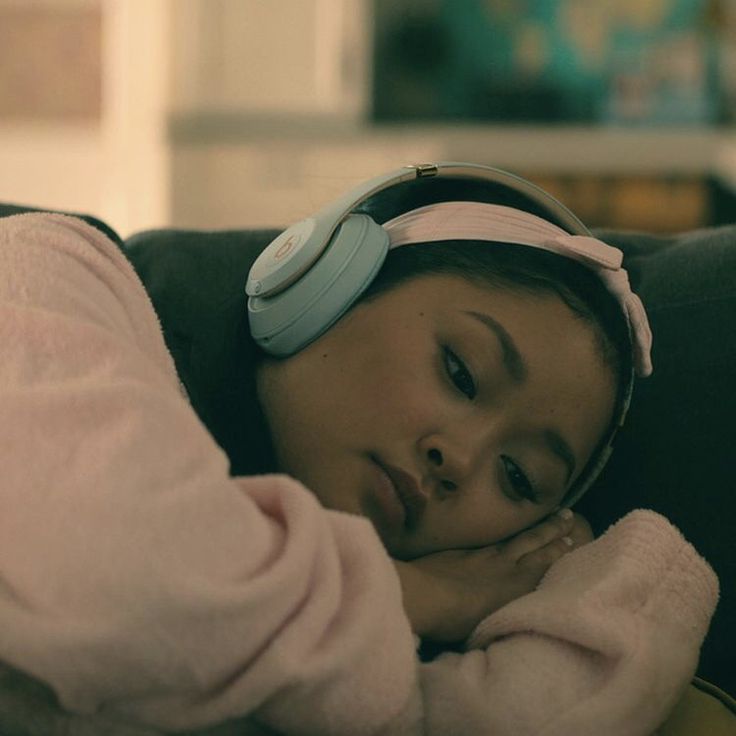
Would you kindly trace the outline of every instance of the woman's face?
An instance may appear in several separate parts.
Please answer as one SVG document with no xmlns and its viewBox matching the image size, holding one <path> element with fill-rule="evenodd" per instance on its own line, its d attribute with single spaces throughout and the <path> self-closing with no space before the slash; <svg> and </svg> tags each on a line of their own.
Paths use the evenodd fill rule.
<svg viewBox="0 0 736 736">
<path fill-rule="evenodd" d="M 600 357 L 592 328 L 578 317 L 555 295 L 536 295 L 478 285 L 453 275 L 430 275 L 417 277 L 357 306 L 322 337 L 290 359 L 267 361 L 258 372 L 258 391 L 273 437 L 280 469 L 303 482 L 326 507 L 365 516 L 372 522 L 390 554 L 404 560 L 441 550 L 484 546 L 514 535 L 554 510 L 592 453 L 612 417 L 615 387 L 613 374 Z"/>
</svg>

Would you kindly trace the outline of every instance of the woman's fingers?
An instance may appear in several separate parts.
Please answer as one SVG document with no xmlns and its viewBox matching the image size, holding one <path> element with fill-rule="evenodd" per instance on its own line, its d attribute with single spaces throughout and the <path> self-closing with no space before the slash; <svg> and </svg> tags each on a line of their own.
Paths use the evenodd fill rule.
<svg viewBox="0 0 736 736">
<path fill-rule="evenodd" d="M 593 540 L 593 536 L 591 528 L 587 521 L 580 514 L 573 514 L 567 510 L 555 515 L 563 522 L 561 523 L 554 519 L 553 523 L 549 529 L 544 529 L 543 533 L 535 538 L 549 538 L 546 543 L 536 548 L 528 548 L 528 551 L 517 558 L 517 564 L 525 568 L 540 569 L 545 570 L 566 553 Z M 540 531 L 551 520 L 547 520 L 538 526 Z M 560 534 L 553 536 L 556 529 Z M 536 531 L 537 527 L 529 532 Z"/>
<path fill-rule="evenodd" d="M 551 565 L 565 554 L 591 539 L 590 529 L 584 519 L 567 511 L 552 515 L 537 525 L 502 543 L 475 549 L 449 550 L 433 553 L 408 562 L 395 562 L 402 587 L 405 608 L 416 634 L 440 641 L 462 641 L 484 617 L 515 599 L 534 590 Z"/>
<path fill-rule="evenodd" d="M 522 532 L 505 543 L 504 553 L 517 560 L 534 551 L 542 548 L 552 542 L 568 535 L 574 527 L 574 514 L 568 509 L 564 509 L 549 517 L 532 528 Z"/>
<path fill-rule="evenodd" d="M 593 541 L 594 537 L 591 526 L 584 517 L 576 513 L 574 515 L 572 527 L 568 535 L 575 541 L 575 546 L 579 546 L 587 543 Z"/>
<path fill-rule="evenodd" d="M 569 536 L 559 537 L 542 547 L 529 552 L 518 560 L 517 565 L 523 568 L 545 572 L 555 562 L 565 554 L 575 548 L 576 544 L 573 538 Z"/>
</svg>

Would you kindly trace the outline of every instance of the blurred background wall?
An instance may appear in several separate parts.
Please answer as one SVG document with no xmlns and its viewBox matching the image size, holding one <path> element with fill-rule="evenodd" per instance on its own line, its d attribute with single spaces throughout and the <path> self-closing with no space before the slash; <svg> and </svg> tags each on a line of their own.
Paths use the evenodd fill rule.
<svg viewBox="0 0 736 736">
<path fill-rule="evenodd" d="M 736 0 L 433 0 L 0 0 L 0 200 L 98 214 L 124 235 L 144 228 L 169 225 L 210 228 L 284 225 L 308 213 L 358 181 L 410 161 L 471 160 L 519 172 L 554 192 L 591 225 L 673 232 L 736 219 L 736 173 Z"/>
</svg>

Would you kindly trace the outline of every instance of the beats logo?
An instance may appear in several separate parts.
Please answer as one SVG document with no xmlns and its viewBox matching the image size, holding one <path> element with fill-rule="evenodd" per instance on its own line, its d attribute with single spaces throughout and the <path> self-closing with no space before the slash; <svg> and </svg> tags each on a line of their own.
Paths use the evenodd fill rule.
<svg viewBox="0 0 736 736">
<path fill-rule="evenodd" d="M 298 245 L 301 239 L 300 235 L 296 234 L 292 234 L 280 245 L 274 254 L 273 258 L 277 261 L 280 261 L 287 257 Z"/>
</svg>

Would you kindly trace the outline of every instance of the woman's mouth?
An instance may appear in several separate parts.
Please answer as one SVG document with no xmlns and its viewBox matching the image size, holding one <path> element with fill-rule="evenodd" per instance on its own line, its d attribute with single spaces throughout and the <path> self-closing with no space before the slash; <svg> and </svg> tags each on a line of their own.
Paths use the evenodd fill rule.
<svg viewBox="0 0 736 736">
<path fill-rule="evenodd" d="M 407 520 L 406 510 L 400 499 L 393 481 L 384 468 L 375 457 L 371 457 L 374 470 L 371 492 L 369 499 L 369 517 L 378 516 L 378 526 L 394 533 L 403 529 Z"/>
<path fill-rule="evenodd" d="M 375 497 L 386 519 L 393 528 L 403 528 L 410 531 L 416 525 L 427 504 L 427 497 L 410 474 L 397 467 L 385 463 L 375 456 L 370 456 L 378 470 Z"/>
</svg>

